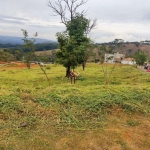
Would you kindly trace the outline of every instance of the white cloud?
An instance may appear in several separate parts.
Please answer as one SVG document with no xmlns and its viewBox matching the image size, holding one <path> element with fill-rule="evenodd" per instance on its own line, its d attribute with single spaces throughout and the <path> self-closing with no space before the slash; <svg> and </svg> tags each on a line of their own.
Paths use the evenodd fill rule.
<svg viewBox="0 0 150 150">
<path fill-rule="evenodd" d="M 149 39 L 150 31 L 149 32 L 150 26 L 150 10 L 149 8 L 150 4 L 149 0 L 142 1 L 144 0 L 89 0 L 87 4 L 82 7 L 82 9 L 88 10 L 87 17 L 92 18 L 97 18 L 97 25 L 96 29 L 91 32 L 91 38 L 96 42 L 108 42 L 113 40 L 116 38 L 121 38 L 127 41 L 137 41 Z M 20 0 L 5 0 L 1 6 L 0 4 L 0 35 L 7 35 L 22 36 L 21 28 L 26 29 L 31 35 L 35 32 L 39 32 L 39 38 L 45 38 L 49 39 L 54 40 L 56 39 L 55 34 L 64 30 L 65 30 L 64 25 L 60 23 L 60 19 L 59 16 L 52 16 L 52 11 L 46 4 L 47 0 L 28 0 L 24 1 Z"/>
</svg>

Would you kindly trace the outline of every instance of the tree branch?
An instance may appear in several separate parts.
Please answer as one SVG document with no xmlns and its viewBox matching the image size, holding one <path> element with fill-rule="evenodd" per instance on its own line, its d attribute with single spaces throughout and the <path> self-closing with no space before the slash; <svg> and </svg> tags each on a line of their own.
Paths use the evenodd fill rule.
<svg viewBox="0 0 150 150">
<path fill-rule="evenodd" d="M 86 3 L 89 0 L 81 0 L 79 1 L 81 2 L 77 3 L 76 4 L 77 0 L 56 0 L 54 3 L 53 0 L 48 0 L 47 5 L 49 7 L 53 10 L 54 14 L 59 15 L 61 18 L 62 23 L 66 25 L 67 23 L 67 21 L 71 21 L 74 16 L 79 12 L 77 12 L 77 8 L 78 8 L 82 5 Z M 66 17 L 67 11 L 68 10 L 70 14 L 70 18 L 68 18 Z M 85 13 L 84 9 L 80 14 L 84 14 Z"/>
</svg>

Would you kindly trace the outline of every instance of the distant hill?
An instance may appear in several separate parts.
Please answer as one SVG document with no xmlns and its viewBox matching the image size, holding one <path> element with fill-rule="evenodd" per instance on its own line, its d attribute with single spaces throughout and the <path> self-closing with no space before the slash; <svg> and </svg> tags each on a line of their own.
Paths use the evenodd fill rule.
<svg viewBox="0 0 150 150">
<path fill-rule="evenodd" d="M 34 53 L 38 56 L 42 55 L 46 55 L 50 56 L 53 55 L 54 52 L 58 50 L 59 49 L 54 49 L 52 50 L 47 50 L 41 51 L 37 51 Z"/>
<path fill-rule="evenodd" d="M 23 44 L 23 42 L 22 37 L 10 36 L 6 36 L 0 35 L 0 44 L 15 44 L 13 45 L 18 44 Z M 34 43 L 41 43 L 50 42 L 54 42 L 56 41 L 48 40 L 49 39 L 36 38 L 36 42 Z"/>
<path fill-rule="evenodd" d="M 150 44 L 143 44 L 145 43 L 138 45 L 140 44 L 135 43 L 137 42 L 133 43 L 134 42 L 130 43 L 126 44 L 126 43 L 122 45 L 122 48 L 120 49 L 115 49 L 112 51 L 117 52 L 124 54 L 126 57 L 131 57 L 137 52 L 143 52 L 147 54 L 149 60 L 150 58 Z"/>
<path fill-rule="evenodd" d="M 113 44 L 111 47 L 112 51 L 112 53 L 116 53 L 117 52 L 121 54 L 124 54 L 126 58 L 130 57 L 134 57 L 132 56 L 137 52 L 144 52 L 147 56 L 150 61 L 150 44 L 137 44 L 137 42 L 133 43 L 135 42 L 127 42 L 129 43 L 124 43 L 120 49 L 116 48 Z M 93 58 L 98 59 L 99 59 L 99 52 L 98 48 L 96 48 L 92 51 L 95 53 L 95 57 Z M 107 47 L 107 48 L 111 45 L 107 44 L 106 43 Z M 99 47 L 102 45 L 100 44 L 97 46 Z"/>
<path fill-rule="evenodd" d="M 121 46 L 123 47 L 119 49 L 114 46 L 110 47 L 112 48 L 112 53 L 119 52 L 120 54 L 124 54 L 126 58 L 127 57 L 133 57 L 133 55 L 137 52 L 145 52 L 147 54 L 149 61 L 150 59 L 150 45 L 148 44 L 143 44 L 139 45 L 135 42 L 136 43 L 131 42 L 133 43 L 125 43 Z M 94 61 L 94 59 L 100 59 L 99 53 L 99 49 L 97 48 L 95 48 L 91 51 L 93 52 L 93 56 L 92 56 L 87 60 L 90 61 Z M 42 51 L 36 52 L 36 55 L 44 54 L 47 55 L 51 55 L 52 53 L 52 51 L 50 50 L 45 50 L 47 51 Z M 99 47 L 102 45 L 100 44 L 96 45 Z M 107 45 L 106 43 L 107 47 L 109 47 L 108 43 Z"/>
</svg>

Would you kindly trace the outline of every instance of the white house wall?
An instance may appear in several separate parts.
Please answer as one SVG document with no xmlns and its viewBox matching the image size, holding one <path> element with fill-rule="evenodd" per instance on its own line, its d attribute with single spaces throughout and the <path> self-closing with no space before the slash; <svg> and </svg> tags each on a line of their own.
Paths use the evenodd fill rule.
<svg viewBox="0 0 150 150">
<path fill-rule="evenodd" d="M 122 60 L 121 63 L 123 64 L 127 64 L 132 65 L 137 64 L 135 63 L 137 62 L 133 61 Z"/>
</svg>

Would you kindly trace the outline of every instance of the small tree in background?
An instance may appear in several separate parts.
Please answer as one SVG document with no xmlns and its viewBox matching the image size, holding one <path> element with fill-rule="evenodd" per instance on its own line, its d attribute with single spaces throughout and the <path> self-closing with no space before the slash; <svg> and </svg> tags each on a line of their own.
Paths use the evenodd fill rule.
<svg viewBox="0 0 150 150">
<path fill-rule="evenodd" d="M 34 44 L 36 40 L 35 38 L 27 38 L 28 36 L 28 32 L 26 30 L 22 29 L 21 29 L 23 32 L 24 38 L 22 40 L 24 41 L 24 45 L 23 45 L 24 47 L 29 48 L 30 51 L 28 52 L 27 53 L 25 58 L 26 64 L 28 68 L 29 69 L 30 69 L 31 59 L 35 52 L 35 48 Z M 44 75 L 45 75 L 49 85 L 50 87 L 50 80 L 48 76 L 46 71 L 47 69 L 47 65 L 43 63 L 38 63 L 39 66 Z M 42 61 L 44 62 L 48 62 L 48 58 L 45 56 L 43 56 Z M 38 33 L 37 32 L 32 36 L 37 37 Z M 37 56 L 36 60 L 37 59 L 39 61 L 41 61 L 40 57 Z"/>
<path fill-rule="evenodd" d="M 136 62 L 137 65 L 143 65 L 146 60 L 147 62 L 147 55 L 143 52 L 136 52 L 134 56 L 134 58 Z"/>
<path fill-rule="evenodd" d="M 116 46 L 118 49 L 119 50 L 121 50 L 122 46 L 124 42 L 124 40 L 120 39 L 115 39 L 113 42 Z"/>
<path fill-rule="evenodd" d="M 82 63 L 81 61 L 82 65 L 83 71 L 85 69 L 87 61 L 91 55 L 92 57 L 93 55 L 93 50 L 96 46 L 95 45 L 91 40 L 87 46 L 87 48 L 84 52 L 84 55 L 82 57 Z"/>
<path fill-rule="evenodd" d="M 31 65 L 31 60 L 34 55 L 35 49 L 35 48 L 34 44 L 36 40 L 34 39 L 36 38 L 28 38 L 28 32 L 26 30 L 22 29 L 21 29 L 23 33 L 24 37 L 22 40 L 24 41 L 24 46 L 23 44 L 24 47 L 29 49 L 29 52 L 27 52 L 25 58 L 25 62 L 27 66 L 27 67 L 29 70 L 31 66 L 30 63 Z M 32 36 L 37 37 L 38 35 L 38 33 L 37 32 Z"/>
<path fill-rule="evenodd" d="M 1 50 L 0 48 L 0 61 L 4 61 L 7 62 L 12 60 L 13 58 L 13 56 L 9 53 L 4 51 L 5 50 Z M 12 56 L 12 58 L 10 57 Z"/>
<path fill-rule="evenodd" d="M 104 75 L 104 79 L 105 85 L 109 84 L 110 78 L 114 70 L 116 63 L 115 61 L 114 64 L 112 68 L 111 67 L 111 71 L 108 71 L 108 61 L 113 59 L 113 57 L 109 57 L 105 58 L 105 54 L 109 52 L 110 51 L 108 46 L 108 49 L 107 46 L 105 44 L 101 44 L 103 45 L 100 47 L 101 54 L 100 52 L 101 56 L 101 61 L 102 71 Z M 105 63 L 104 61 L 105 59 Z"/>
<path fill-rule="evenodd" d="M 105 85 L 108 85 L 110 81 L 110 79 L 115 68 L 116 64 L 117 61 L 113 58 L 115 57 L 113 56 L 105 56 L 105 54 L 107 54 L 112 51 L 111 46 L 106 46 L 106 44 L 102 44 L 99 50 L 99 53 L 101 57 L 101 61 L 100 59 L 101 63 L 102 69 L 104 76 Z M 115 46 L 119 49 L 121 49 L 122 43 L 123 45 L 123 40 L 121 39 L 116 39 L 112 42 L 110 42 L 114 45 L 115 43 Z M 114 59 L 114 62 L 112 67 L 109 71 L 108 68 L 108 62 L 109 60 L 113 60 Z M 105 59 L 105 63 L 104 61 Z"/>
</svg>

